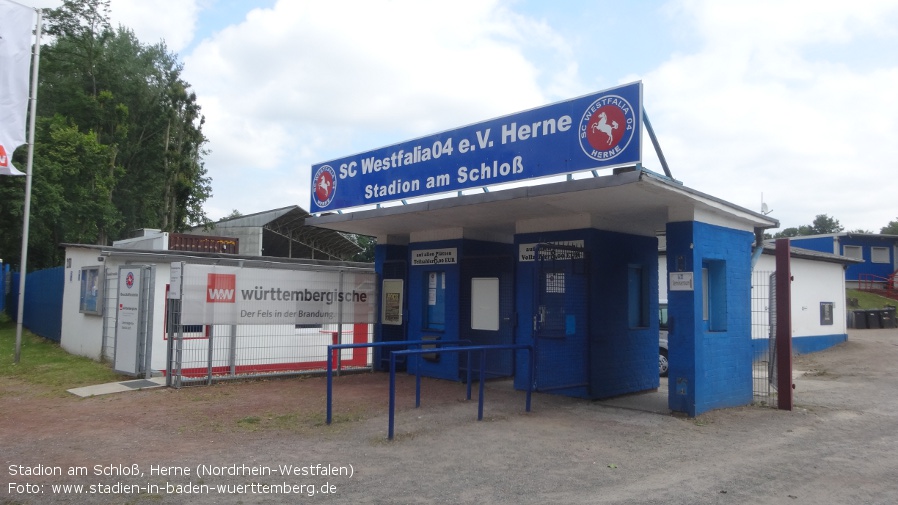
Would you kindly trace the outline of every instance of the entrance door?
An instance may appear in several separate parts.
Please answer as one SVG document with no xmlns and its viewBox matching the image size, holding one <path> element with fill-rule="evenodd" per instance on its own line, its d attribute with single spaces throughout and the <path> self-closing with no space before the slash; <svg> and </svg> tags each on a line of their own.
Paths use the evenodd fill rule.
<svg viewBox="0 0 898 505">
<path fill-rule="evenodd" d="M 116 319 L 114 362 L 114 371 L 134 376 L 143 375 L 150 379 L 151 373 L 152 331 L 155 266 L 125 265 L 118 268 L 118 307 Z"/>
<path fill-rule="evenodd" d="M 472 345 L 514 344 L 515 338 L 514 289 L 514 258 L 510 256 L 480 256 L 465 258 L 462 263 L 462 291 L 460 303 L 460 316 L 461 338 L 471 340 Z M 514 351 L 510 350 L 487 351 L 484 375 L 488 378 L 509 377 L 513 375 L 514 365 Z M 462 380 L 466 379 L 468 366 L 467 355 L 463 352 L 459 358 L 459 375 Z M 471 357 L 472 361 L 472 377 L 477 378 L 479 373 L 480 357 L 478 353 L 473 353 Z"/>
<path fill-rule="evenodd" d="M 588 387 L 589 367 L 588 325 L 589 315 L 588 258 L 584 248 L 547 244 L 540 244 L 535 248 L 534 255 L 538 264 L 535 274 L 533 335 L 536 364 L 534 387 L 541 391 Z"/>
</svg>

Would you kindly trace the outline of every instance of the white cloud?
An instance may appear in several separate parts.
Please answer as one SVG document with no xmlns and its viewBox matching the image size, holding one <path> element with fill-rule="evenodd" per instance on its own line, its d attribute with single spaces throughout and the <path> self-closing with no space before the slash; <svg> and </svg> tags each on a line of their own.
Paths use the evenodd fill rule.
<svg viewBox="0 0 898 505">
<path fill-rule="evenodd" d="M 169 51 L 177 53 L 183 50 L 193 39 L 199 11 L 196 0 L 113 0 L 110 4 L 110 20 L 114 28 L 120 25 L 131 29 L 143 44 L 155 44 L 164 40 Z"/>
<path fill-rule="evenodd" d="M 129 26 L 145 44 L 164 38 L 170 50 L 181 53 L 187 81 L 193 85 L 207 120 L 205 127 L 211 153 L 205 159 L 215 194 L 205 207 L 212 219 L 236 209 L 246 213 L 292 204 L 307 205 L 310 164 L 595 91 L 596 87 L 642 79 L 645 85 L 645 104 L 675 177 L 689 186 L 757 211 L 762 194 L 784 227 L 809 224 L 817 213 L 828 213 L 848 228 L 877 229 L 898 216 L 895 208 L 898 111 L 898 52 L 898 1 L 872 0 L 854 4 L 805 0 L 763 0 L 751 1 L 673 0 L 661 6 L 619 7 L 600 14 L 586 2 L 570 2 L 552 11 L 541 6 L 544 17 L 530 13 L 528 4 L 505 0 L 444 2 L 396 1 L 279 1 L 272 8 L 250 10 L 241 23 L 221 27 L 215 20 L 241 18 L 239 13 L 220 14 L 238 2 L 112 0 L 112 22 Z M 198 19 L 207 21 L 209 39 L 193 41 Z M 595 38 L 599 25 L 604 36 L 612 26 L 617 43 L 608 45 Z M 650 146 L 645 147 L 646 166 L 659 170 Z M 642 44 L 632 45 L 628 37 L 639 37 Z"/>
<path fill-rule="evenodd" d="M 756 2 L 748 3 L 688 1 L 679 6 L 693 20 L 696 33 L 702 40 L 701 49 L 692 54 L 672 56 L 665 64 L 644 76 L 647 106 L 674 174 L 689 186 L 755 210 L 759 209 L 761 192 L 784 227 L 809 224 L 817 214 L 829 213 L 849 229 L 865 228 L 877 231 L 898 213 L 893 202 L 898 186 L 893 175 L 898 157 L 898 144 L 890 140 L 896 130 L 898 68 L 855 69 L 850 63 L 809 56 L 817 46 L 880 34 L 885 47 L 895 47 L 896 2 L 865 4 L 864 8 L 824 2 Z"/>
<path fill-rule="evenodd" d="M 389 2 L 279 2 L 271 9 L 251 10 L 243 23 L 221 30 L 185 57 L 185 77 L 195 88 L 208 120 L 206 130 L 212 152 L 206 160 L 217 192 L 208 206 L 209 213 L 232 206 L 245 213 L 291 204 L 308 205 L 309 166 L 316 162 L 383 145 L 544 104 L 547 94 L 538 84 L 541 72 L 525 55 L 525 46 L 536 44 L 564 54 L 564 41 L 547 26 L 510 13 L 495 1 L 422 2 L 405 0 Z M 245 183 L 231 190 L 237 177 L 244 181 L 248 173 L 269 183 L 264 198 L 251 196 Z M 288 166 L 292 174 L 266 174 L 264 170 Z M 218 197 L 233 203 L 222 207 Z M 302 198 L 295 198 L 299 187 Z"/>
</svg>

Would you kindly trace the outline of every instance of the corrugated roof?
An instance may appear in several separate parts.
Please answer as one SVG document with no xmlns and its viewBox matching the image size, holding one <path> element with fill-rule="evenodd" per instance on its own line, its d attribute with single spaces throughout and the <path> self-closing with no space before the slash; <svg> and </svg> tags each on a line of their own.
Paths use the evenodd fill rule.
<svg viewBox="0 0 898 505">
<path fill-rule="evenodd" d="M 305 219 L 311 215 L 299 206 L 290 206 L 222 220 L 214 223 L 214 230 L 219 233 L 227 233 L 223 230 L 239 228 L 260 228 L 297 242 L 310 248 L 338 258 L 349 258 L 362 250 L 355 242 L 344 234 L 337 231 L 305 225 Z"/>
</svg>

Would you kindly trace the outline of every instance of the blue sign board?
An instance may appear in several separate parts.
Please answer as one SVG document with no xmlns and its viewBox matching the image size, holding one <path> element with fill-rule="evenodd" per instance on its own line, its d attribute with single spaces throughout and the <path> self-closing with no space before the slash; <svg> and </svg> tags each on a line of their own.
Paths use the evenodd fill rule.
<svg viewBox="0 0 898 505">
<path fill-rule="evenodd" d="M 641 162 L 642 82 L 630 84 L 577 98 L 314 165 L 312 169 L 310 213 L 318 213 L 384 202 L 581 171 L 637 164 Z"/>
</svg>

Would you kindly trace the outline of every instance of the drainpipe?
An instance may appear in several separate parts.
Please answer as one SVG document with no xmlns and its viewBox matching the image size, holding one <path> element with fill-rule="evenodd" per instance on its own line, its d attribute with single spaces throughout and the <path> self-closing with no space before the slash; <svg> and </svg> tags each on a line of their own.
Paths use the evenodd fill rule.
<svg viewBox="0 0 898 505">
<path fill-rule="evenodd" d="M 763 235 L 765 230 L 762 228 L 755 228 L 755 247 L 752 255 L 751 264 L 752 271 L 753 271 L 763 252 L 764 247 L 763 243 L 764 239 Z"/>
</svg>

